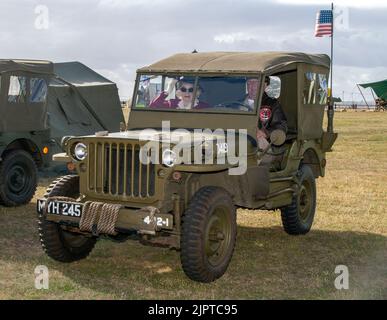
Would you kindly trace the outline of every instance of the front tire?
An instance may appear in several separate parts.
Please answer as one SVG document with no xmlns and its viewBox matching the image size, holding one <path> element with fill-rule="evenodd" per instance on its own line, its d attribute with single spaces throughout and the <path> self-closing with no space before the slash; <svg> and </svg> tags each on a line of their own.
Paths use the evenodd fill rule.
<svg viewBox="0 0 387 320">
<path fill-rule="evenodd" d="M 65 230 L 58 224 L 47 220 L 43 214 L 39 214 L 38 219 L 40 241 L 43 249 L 48 256 L 57 261 L 62 262 L 72 262 L 86 258 L 95 246 L 96 241 L 96 237 L 87 237 L 83 235 L 70 232 Z M 44 196 L 45 198 L 54 197 L 66 197 L 75 199 L 79 197 L 79 177 L 74 175 L 68 175 L 55 180 L 48 188 Z"/>
<path fill-rule="evenodd" d="M 181 250 L 181 261 L 184 272 L 192 280 L 206 283 L 211 282 L 221 277 L 226 271 L 232 257 L 235 245 L 237 228 L 236 221 L 236 210 L 230 195 L 223 189 L 215 187 L 204 187 L 195 194 L 183 216 L 182 223 Z"/>
<path fill-rule="evenodd" d="M 13 150 L 8 153 L 0 163 L 0 203 L 8 207 L 13 207 L 23 205 L 29 203 L 34 195 L 37 187 L 37 167 L 31 155 L 27 152 L 23 150 Z"/>
<path fill-rule="evenodd" d="M 281 216 L 284 229 L 289 235 L 302 235 L 308 233 L 312 226 L 316 209 L 316 186 L 314 174 L 310 166 L 302 165 L 299 171 L 299 177 L 300 187 L 298 193 L 294 196 L 290 205 L 281 209 Z"/>
</svg>

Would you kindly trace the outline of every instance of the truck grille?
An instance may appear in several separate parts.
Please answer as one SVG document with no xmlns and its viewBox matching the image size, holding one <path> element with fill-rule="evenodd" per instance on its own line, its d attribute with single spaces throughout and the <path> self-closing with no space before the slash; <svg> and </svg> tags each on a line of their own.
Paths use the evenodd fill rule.
<svg viewBox="0 0 387 320">
<path fill-rule="evenodd" d="M 89 191 L 99 194 L 104 194 L 121 196 L 126 197 L 152 197 L 155 193 L 155 165 L 151 163 L 149 164 L 142 164 L 140 161 L 140 145 L 127 143 L 110 143 L 90 142 L 88 148 L 89 155 L 88 158 L 88 167 L 87 180 Z"/>
</svg>

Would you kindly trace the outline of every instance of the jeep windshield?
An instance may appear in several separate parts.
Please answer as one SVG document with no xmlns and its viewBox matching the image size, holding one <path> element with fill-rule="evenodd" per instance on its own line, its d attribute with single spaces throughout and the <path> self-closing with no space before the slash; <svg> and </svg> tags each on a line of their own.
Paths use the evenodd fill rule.
<svg viewBox="0 0 387 320">
<path fill-rule="evenodd" d="M 255 111 L 259 90 L 261 86 L 260 77 L 232 76 L 225 76 L 221 77 L 170 75 L 172 76 L 160 75 L 140 75 L 136 92 L 134 108 L 160 111 L 160 110 L 192 112 L 235 112 L 252 113 Z"/>
</svg>

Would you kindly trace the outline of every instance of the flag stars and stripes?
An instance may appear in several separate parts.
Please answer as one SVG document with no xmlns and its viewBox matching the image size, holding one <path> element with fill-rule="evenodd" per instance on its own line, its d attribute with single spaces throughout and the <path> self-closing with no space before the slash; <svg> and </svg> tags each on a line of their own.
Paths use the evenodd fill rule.
<svg viewBox="0 0 387 320">
<path fill-rule="evenodd" d="M 315 33 L 315 37 L 330 36 L 332 36 L 333 30 L 333 14 L 332 10 L 321 10 L 317 13 L 316 22 Z"/>
</svg>

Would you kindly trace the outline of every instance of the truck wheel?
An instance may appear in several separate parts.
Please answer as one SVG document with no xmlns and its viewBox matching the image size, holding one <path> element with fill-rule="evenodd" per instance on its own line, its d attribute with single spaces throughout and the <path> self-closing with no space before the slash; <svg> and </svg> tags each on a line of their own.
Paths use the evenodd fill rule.
<svg viewBox="0 0 387 320">
<path fill-rule="evenodd" d="M 52 222 L 46 220 L 44 214 L 39 214 L 38 219 L 40 241 L 43 249 L 47 255 L 55 260 L 62 262 L 72 262 L 86 258 L 95 246 L 96 241 L 96 237 L 88 237 L 80 234 L 72 233 L 63 229 L 59 224 Z M 48 188 L 44 197 L 44 198 L 62 196 L 76 199 L 79 195 L 79 177 L 74 175 L 68 175 L 55 180 Z"/>
<path fill-rule="evenodd" d="M 195 194 L 183 216 L 182 221 L 181 252 L 181 261 L 184 272 L 191 279 L 195 281 L 208 283 L 217 279 L 225 273 L 232 257 L 235 245 L 237 228 L 236 221 L 236 210 L 230 195 L 223 189 L 215 187 L 204 187 Z"/>
<path fill-rule="evenodd" d="M 284 229 L 289 235 L 298 235 L 305 234 L 309 232 L 313 223 L 316 207 L 316 184 L 314 175 L 310 167 L 306 165 L 302 165 L 299 171 L 300 187 L 298 194 L 294 196 L 291 204 L 281 209 L 281 216 Z"/>
<path fill-rule="evenodd" d="M 23 205 L 29 203 L 34 195 L 37 187 L 37 167 L 31 155 L 27 152 L 23 150 L 14 150 L 7 154 L 0 163 L 0 203 L 8 207 Z"/>
</svg>

